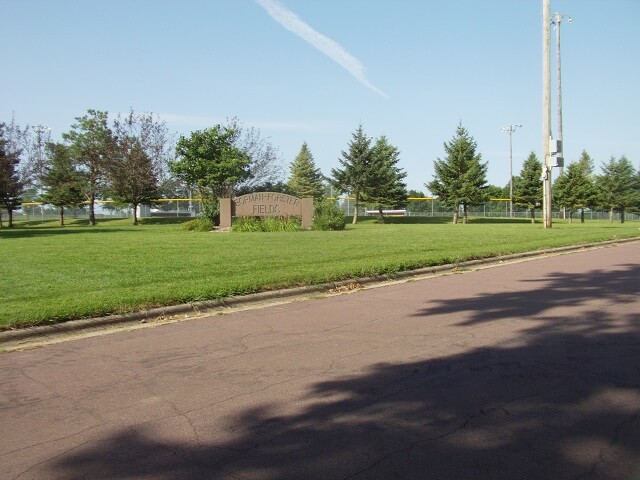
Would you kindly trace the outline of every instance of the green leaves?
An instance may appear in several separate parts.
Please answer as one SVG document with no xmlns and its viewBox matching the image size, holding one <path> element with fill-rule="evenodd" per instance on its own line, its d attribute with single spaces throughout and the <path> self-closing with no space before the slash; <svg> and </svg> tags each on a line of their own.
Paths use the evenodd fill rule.
<svg viewBox="0 0 640 480">
<path fill-rule="evenodd" d="M 523 164 L 520 175 L 513 178 L 513 200 L 516 205 L 527 208 L 531 212 L 532 223 L 535 223 L 535 210 L 542 204 L 543 196 L 543 183 L 541 179 L 542 165 L 533 150 Z"/>
<path fill-rule="evenodd" d="M 205 215 L 213 220 L 217 212 L 217 202 L 218 198 L 231 195 L 234 187 L 241 181 L 250 177 L 250 158 L 246 153 L 233 145 L 234 130 L 217 125 L 212 128 L 194 132 L 188 137 L 180 137 L 176 149 L 177 159 L 170 164 L 171 171 L 189 185 L 195 186 L 202 199 Z"/>
<path fill-rule="evenodd" d="M 593 206 L 596 202 L 596 190 L 590 175 L 589 165 L 583 162 L 578 161 L 572 163 L 567 166 L 562 175 L 558 177 L 553 186 L 554 203 L 569 210 L 570 214 L 577 209 Z"/>
<path fill-rule="evenodd" d="M 601 204 L 621 213 L 621 222 L 624 222 L 624 213 L 626 209 L 640 204 L 640 181 L 630 161 L 623 155 L 617 160 L 612 156 L 608 163 L 602 165 L 602 170 L 603 174 L 597 177 L 597 186 L 599 198 Z"/>
<path fill-rule="evenodd" d="M 303 198 L 306 197 L 312 197 L 317 200 L 320 200 L 324 194 L 323 176 L 319 168 L 316 167 L 313 157 L 305 141 L 301 147 L 300 151 L 290 166 L 291 175 L 287 184 L 293 195 Z"/>
<path fill-rule="evenodd" d="M 92 226 L 96 224 L 94 208 L 94 201 L 106 185 L 106 163 L 113 154 L 114 146 L 114 139 L 107 122 L 108 116 L 107 112 L 89 109 L 86 115 L 76 118 L 76 122 L 68 133 L 62 135 L 63 139 L 68 143 L 71 150 L 71 154 L 85 179 L 83 186 L 83 192 L 89 201 L 90 216 L 89 221 Z"/>
<path fill-rule="evenodd" d="M 403 170 L 397 167 L 400 152 L 396 147 L 390 144 L 385 136 L 382 136 L 377 139 L 371 150 L 371 162 L 368 177 L 367 187 L 363 193 L 363 201 L 373 208 L 380 210 L 390 208 L 405 208 L 407 201 L 407 194 L 406 185 L 403 181 L 407 174 Z"/>
<path fill-rule="evenodd" d="M 444 159 L 437 159 L 434 163 L 434 179 L 425 186 L 445 204 L 454 208 L 454 223 L 457 223 L 457 214 L 460 204 L 464 207 L 466 224 L 466 209 L 468 205 L 481 204 L 488 198 L 486 190 L 488 186 L 486 182 L 487 163 L 481 163 L 481 155 L 476 153 L 476 143 L 463 126 L 459 124 L 452 140 L 444 145 L 446 155 Z"/>
<path fill-rule="evenodd" d="M 78 171 L 75 166 L 71 153 L 71 149 L 66 145 L 61 143 L 49 143 L 46 147 L 49 160 L 48 165 L 41 180 L 46 191 L 41 197 L 42 201 L 60 208 L 67 207 L 76 207 L 81 205 L 84 200 L 83 189 L 85 185 L 83 176 Z M 60 225 L 64 225 L 63 209 L 61 210 Z"/>
<path fill-rule="evenodd" d="M 399 152 L 397 148 L 389 143 L 386 137 L 382 136 L 377 139 L 375 144 L 371 147 L 372 139 L 364 134 L 361 124 L 354 133 L 347 152 L 342 151 L 342 157 L 339 161 L 343 169 L 332 169 L 332 173 L 334 185 L 342 192 L 348 192 L 357 199 L 353 223 L 357 223 L 357 210 L 361 201 L 380 210 L 387 207 L 398 208 L 406 205 L 406 185 L 403 181 L 407 174 L 396 166 L 399 160 Z"/>
</svg>

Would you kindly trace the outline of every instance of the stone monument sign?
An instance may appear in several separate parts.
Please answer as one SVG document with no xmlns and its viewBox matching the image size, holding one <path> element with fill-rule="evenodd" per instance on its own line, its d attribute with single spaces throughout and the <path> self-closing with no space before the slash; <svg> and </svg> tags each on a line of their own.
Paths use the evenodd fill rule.
<svg viewBox="0 0 640 480">
<path fill-rule="evenodd" d="M 220 199 L 220 228 L 230 228 L 232 216 L 249 217 L 262 217 L 269 216 L 276 217 L 299 216 L 302 218 L 302 227 L 307 228 L 311 227 L 313 212 L 313 198 L 300 198 L 287 194 L 275 192 L 257 192 L 240 196 L 232 199 L 228 198 Z"/>
</svg>

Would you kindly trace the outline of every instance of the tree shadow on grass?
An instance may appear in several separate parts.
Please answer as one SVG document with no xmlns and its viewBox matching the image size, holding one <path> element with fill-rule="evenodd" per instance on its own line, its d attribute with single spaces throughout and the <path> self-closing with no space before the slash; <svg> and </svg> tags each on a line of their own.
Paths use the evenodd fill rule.
<svg viewBox="0 0 640 480">
<path fill-rule="evenodd" d="M 140 219 L 142 225 L 178 225 L 195 219 L 199 217 L 183 216 L 159 216 L 157 217 L 147 217 Z"/>
<path fill-rule="evenodd" d="M 48 236 L 59 236 L 83 234 L 100 234 L 122 232 L 124 228 L 106 227 L 79 227 L 75 226 L 59 227 L 47 226 L 49 227 L 39 227 L 19 228 L 0 230 L 0 239 L 21 238 L 30 238 Z"/>
<path fill-rule="evenodd" d="M 516 218 L 494 217 L 471 217 L 469 222 L 475 224 L 527 224 L 533 226 L 537 225 L 542 227 L 542 224 L 539 220 L 536 224 L 532 224 L 530 218 Z"/>
<path fill-rule="evenodd" d="M 297 408 L 295 402 L 286 409 L 266 401 L 233 417 L 222 440 L 205 443 L 160 440 L 149 426 L 127 429 L 58 457 L 54 466 L 55 478 L 183 478 L 194 479 L 261 478 L 284 479 L 308 478 L 561 479 L 634 478 L 640 471 L 640 336 L 638 315 L 631 300 L 638 292 L 639 266 L 629 264 L 614 272 L 594 271 L 580 279 L 559 273 L 532 282 L 532 289 L 521 294 L 506 293 L 461 301 L 444 301 L 417 314 L 476 312 L 472 319 L 463 323 L 472 335 L 477 324 L 519 316 L 536 316 L 538 323 L 509 341 L 409 363 L 372 364 L 366 371 L 311 384 L 303 400 L 306 406 Z M 579 318 L 546 317 L 550 310 L 567 301 L 585 305 Z M 587 299 L 630 303 L 628 312 L 617 316 L 592 308 Z M 191 422 L 190 412 L 179 412 Z"/>
<path fill-rule="evenodd" d="M 385 224 L 432 224 L 437 225 L 448 224 L 452 224 L 452 216 L 426 216 L 413 215 L 409 216 L 385 216 L 384 219 Z M 486 217 L 469 217 L 468 224 L 527 224 L 531 225 L 530 219 L 516 218 Z M 379 223 L 378 216 L 366 216 L 359 218 L 359 223 Z M 462 225 L 462 217 L 457 224 Z M 350 222 L 351 217 L 347 217 L 348 221 Z M 542 225 L 540 222 L 538 226 Z"/>
<path fill-rule="evenodd" d="M 148 218 L 140 219 L 140 224 L 135 227 L 130 219 L 114 218 L 105 218 L 99 219 L 96 226 L 90 226 L 88 220 L 82 219 L 68 220 L 63 228 L 57 222 L 49 220 L 36 220 L 18 224 L 13 228 L 4 228 L 0 229 L 0 238 L 26 238 L 56 235 L 66 235 L 90 233 L 108 233 L 128 231 L 138 231 L 146 226 L 153 225 L 175 225 L 178 229 L 180 224 L 190 219 L 183 217 L 177 218 Z"/>
</svg>

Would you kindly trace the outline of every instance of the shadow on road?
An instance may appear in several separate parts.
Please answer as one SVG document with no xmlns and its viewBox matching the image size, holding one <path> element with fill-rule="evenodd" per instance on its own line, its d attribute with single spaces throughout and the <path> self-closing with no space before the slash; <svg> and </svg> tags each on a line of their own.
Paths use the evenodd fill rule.
<svg viewBox="0 0 640 480">
<path fill-rule="evenodd" d="M 597 270 L 589 272 L 587 276 L 579 277 L 558 272 L 543 278 L 528 280 L 532 289 L 528 291 L 512 291 L 506 284 L 504 293 L 479 296 L 453 302 L 433 300 L 432 305 L 417 314 L 424 315 L 471 312 L 471 318 L 460 325 L 470 325 L 509 318 L 528 318 L 537 321 L 544 312 L 570 305 L 586 305 L 591 301 L 604 301 L 608 303 L 627 303 L 640 293 L 640 264 L 621 265 L 615 272 Z M 543 329 L 557 327 L 556 321 L 544 326 Z M 592 327 L 598 329 L 603 328 L 602 324 L 595 322 Z M 527 268 L 524 263 L 522 268 Z"/>
<path fill-rule="evenodd" d="M 614 272 L 594 271 L 581 279 L 559 273 L 532 281 L 531 291 L 517 294 L 509 292 L 452 302 L 440 302 L 417 313 L 426 316 L 437 313 L 474 312 L 471 319 L 462 323 L 471 330 L 478 324 L 518 316 L 536 318 L 535 325 L 505 343 L 412 363 L 371 365 L 367 372 L 311 385 L 303 409 L 283 415 L 276 405 L 267 403 L 243 413 L 228 426 L 228 440 L 203 444 L 154 441 L 148 427 L 131 428 L 58 458 L 55 468 L 57 477 L 102 479 L 121 478 L 364 478 L 549 479 L 638 478 L 640 434 L 640 326 L 631 299 L 638 294 L 640 266 L 627 265 Z M 579 318 L 563 318 L 558 310 L 565 302 L 584 303 L 584 314 Z M 599 308 L 596 301 L 630 305 L 623 315 L 611 315 Z"/>
</svg>

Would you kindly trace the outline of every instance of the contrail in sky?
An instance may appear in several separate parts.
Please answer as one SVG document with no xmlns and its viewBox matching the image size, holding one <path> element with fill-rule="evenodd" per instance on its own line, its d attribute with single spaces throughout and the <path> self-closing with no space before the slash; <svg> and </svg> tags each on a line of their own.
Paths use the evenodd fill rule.
<svg viewBox="0 0 640 480">
<path fill-rule="evenodd" d="M 374 92 L 386 98 L 389 98 L 385 93 L 376 87 L 366 78 L 364 65 L 356 58 L 348 52 L 339 44 L 333 40 L 315 30 L 310 26 L 299 18 L 296 14 L 286 8 L 277 0 L 255 0 L 272 18 L 286 29 L 297 35 L 336 62 L 346 70 L 361 83 Z"/>
</svg>

